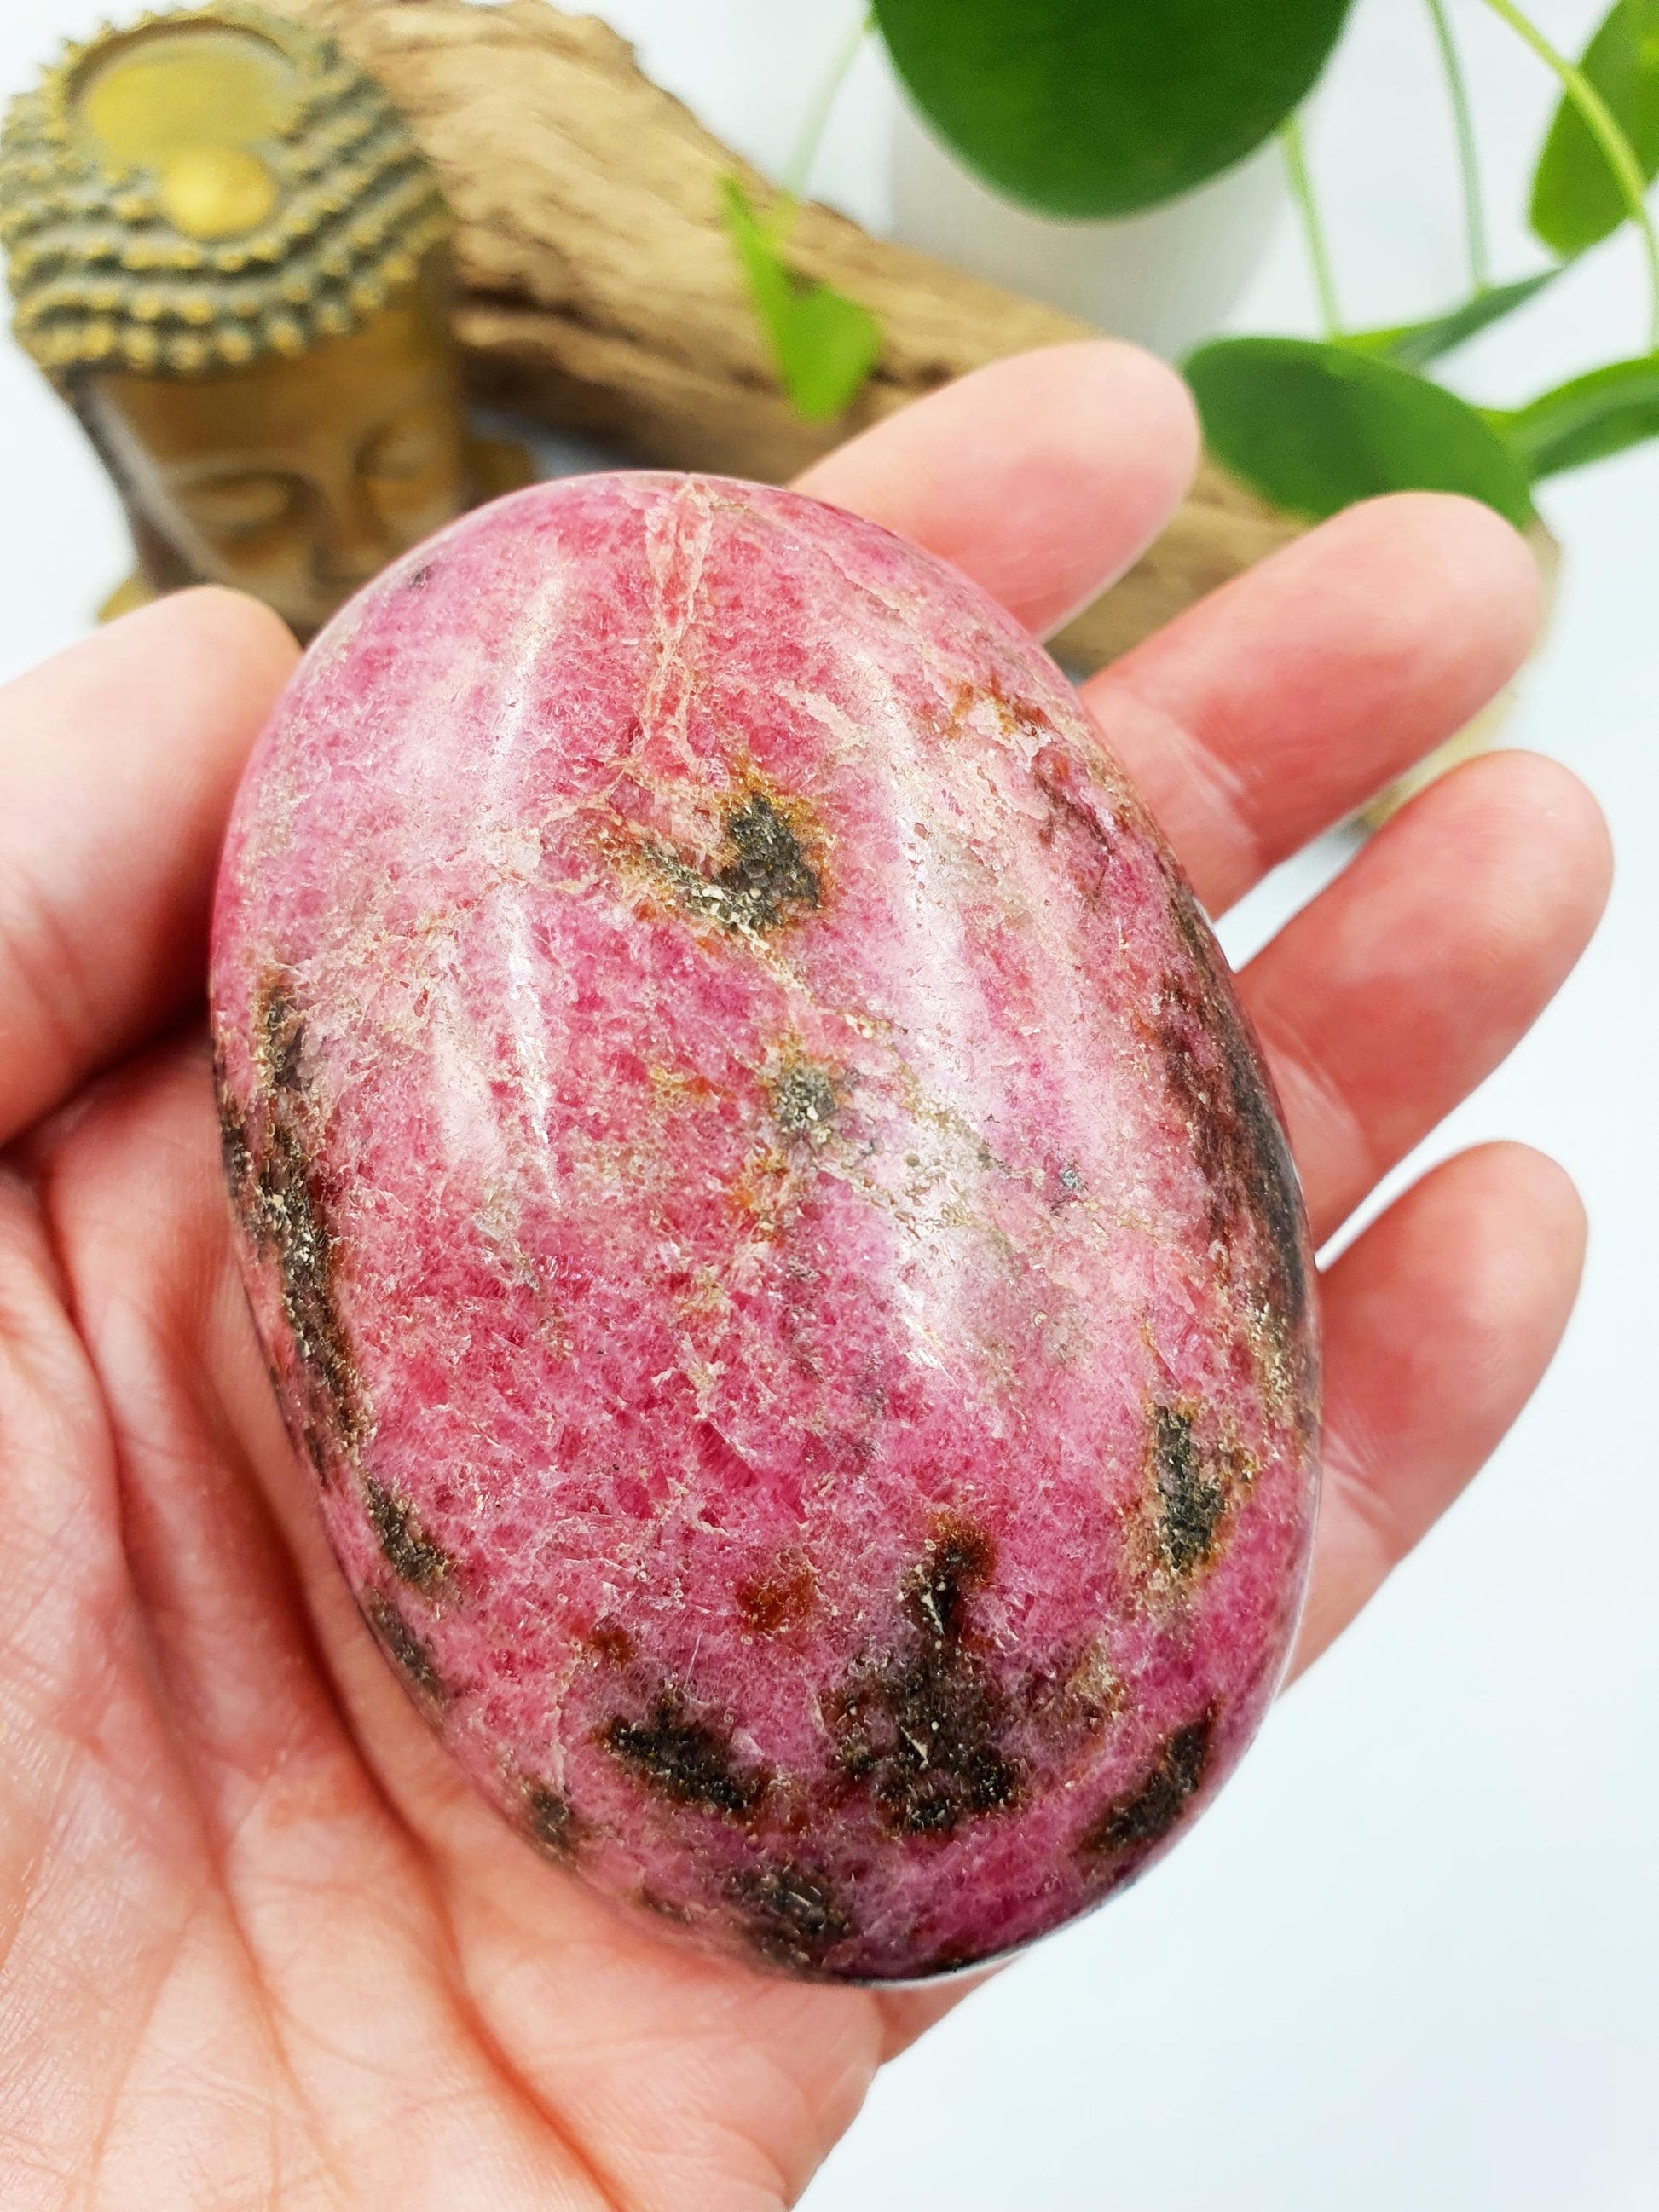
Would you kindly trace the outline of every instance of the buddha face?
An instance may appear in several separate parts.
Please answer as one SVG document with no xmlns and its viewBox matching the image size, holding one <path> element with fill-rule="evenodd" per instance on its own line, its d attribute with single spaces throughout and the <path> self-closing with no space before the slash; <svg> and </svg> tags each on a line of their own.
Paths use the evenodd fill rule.
<svg viewBox="0 0 1659 2212">
<path fill-rule="evenodd" d="M 303 641 L 313 635 L 346 599 L 388 563 L 465 509 L 471 494 L 469 448 L 458 368 L 435 286 L 423 286 L 392 303 L 352 335 L 320 343 L 296 359 L 272 358 L 221 376 L 168 380 L 112 370 L 86 379 L 81 401 L 131 501 L 190 576 L 250 592 L 278 611 Z"/>
</svg>

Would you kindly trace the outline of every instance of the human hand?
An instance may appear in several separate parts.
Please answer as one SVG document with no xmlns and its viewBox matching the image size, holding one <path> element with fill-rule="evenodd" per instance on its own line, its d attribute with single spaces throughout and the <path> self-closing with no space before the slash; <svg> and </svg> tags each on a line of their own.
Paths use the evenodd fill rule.
<svg viewBox="0 0 1659 2212">
<path fill-rule="evenodd" d="M 0 2199 L 10 2212 L 179 2212 L 185 2207 L 763 2212 L 792 2201 L 856 2109 L 878 2063 L 959 1996 L 961 1987 L 890 1994 L 774 1981 L 678 1947 L 538 1860 L 471 1794 L 412 1713 L 352 1609 L 275 1409 L 239 1281 L 222 1182 L 200 998 L 214 861 L 236 777 L 294 658 L 284 632 L 252 602 L 197 592 L 135 616 L 9 688 L 0 719 L 7 809 L 0 831 Z M 1485 508 L 1410 496 L 1350 512 L 1227 588 L 1092 682 L 1085 695 L 1213 912 L 1468 719 L 1523 657 L 1537 614 L 1531 556 Z M 1556 988 L 1593 928 L 1607 878 L 1606 838 L 1593 801 L 1559 766 L 1513 753 L 1473 763 L 1414 801 L 1246 971 L 1242 984 L 1279 1083 L 1317 1239 L 1328 1240 L 1387 1170 L 1504 1055 Z M 1571 1306 L 1583 1240 L 1578 1203 L 1559 1169 L 1517 1146 L 1490 1146 L 1436 1170 L 1358 1237 L 1324 1276 L 1327 1480 L 1300 1664 L 1337 1634 L 1489 1454 L 1537 1382 Z M 1181 387 L 1143 356 L 1102 343 L 1001 363 L 883 426 L 816 468 L 803 487 L 903 531 L 972 573 L 1035 628 L 1050 629 L 1137 556 L 1181 494 L 1195 445 Z"/>
</svg>

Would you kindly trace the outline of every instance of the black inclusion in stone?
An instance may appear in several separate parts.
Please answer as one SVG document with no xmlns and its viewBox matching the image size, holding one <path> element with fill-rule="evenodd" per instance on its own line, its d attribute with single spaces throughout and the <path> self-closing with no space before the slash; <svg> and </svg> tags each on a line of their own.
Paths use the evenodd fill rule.
<svg viewBox="0 0 1659 2212">
<path fill-rule="evenodd" d="M 605 1747 L 652 1792 L 678 1803 L 732 1818 L 752 1812 L 769 1785 L 765 1773 L 741 1767 L 734 1759 L 729 1733 L 692 1714 L 682 1698 L 671 1692 L 659 1695 L 645 1720 L 637 1723 L 620 1715 L 603 1727 L 599 1736 Z"/>
<path fill-rule="evenodd" d="M 726 834 L 732 856 L 723 866 L 717 878 L 727 895 L 750 909 L 755 927 L 776 927 L 792 907 L 816 910 L 821 900 L 821 883 L 786 816 L 768 799 L 758 793 L 727 820 Z"/>
<path fill-rule="evenodd" d="M 730 1879 L 726 1888 L 743 1933 L 762 1955 L 775 1962 L 798 1968 L 810 1968 L 819 1965 L 827 1953 L 853 1932 L 853 1922 L 846 1903 L 838 1898 L 824 1875 L 792 1862 L 783 1862 L 760 1869 L 739 1869 Z"/>
<path fill-rule="evenodd" d="M 447 1693 L 429 1648 L 392 1602 L 378 1596 L 368 1599 L 364 1608 L 371 1627 L 404 1679 L 423 1698 L 434 1704 L 442 1704 Z"/>
<path fill-rule="evenodd" d="M 370 1523 L 384 1556 L 399 1579 L 427 1595 L 434 1594 L 450 1573 L 451 1563 L 444 1551 L 426 1534 L 410 1502 L 391 1492 L 372 1476 L 366 1476 L 363 1484 L 364 1500 Z"/>
<path fill-rule="evenodd" d="M 547 1855 L 562 1863 L 574 1858 L 578 1842 L 580 1824 L 571 1806 L 561 1795 L 545 1784 L 533 1784 L 526 1790 L 525 1798 L 525 1827 L 531 1839 Z"/>
<path fill-rule="evenodd" d="M 1152 1452 L 1156 1490 L 1158 1543 L 1170 1568 L 1177 1576 L 1190 1575 L 1211 1558 L 1227 1504 L 1226 1488 L 1212 1462 L 1205 1455 L 1195 1436 L 1193 1416 L 1177 1408 L 1158 1406 L 1152 1417 Z"/>
<path fill-rule="evenodd" d="M 792 823 L 781 809 L 763 793 L 753 793 L 726 819 L 724 847 L 718 866 L 710 873 L 674 852 L 657 850 L 652 856 L 688 909 L 738 934 L 763 935 L 820 908 L 822 882 Z"/>
<path fill-rule="evenodd" d="M 1213 1707 L 1197 1720 L 1174 1732 L 1164 1743 L 1146 1777 L 1134 1790 L 1109 1805 L 1084 1834 L 1078 1850 L 1085 1860 L 1115 1859 L 1162 1841 L 1180 1821 L 1188 1801 L 1199 1790 L 1207 1769 L 1216 1717 Z"/>
<path fill-rule="evenodd" d="M 1022 1799 L 1024 1777 L 1020 1763 L 1006 1747 L 1010 1714 L 1005 1691 L 985 1670 L 967 1641 L 970 1594 L 990 1578 L 996 1556 L 990 1538 L 967 1519 L 950 1516 L 904 1584 L 902 1601 L 911 1627 L 889 1655 L 868 1656 L 850 1669 L 830 1705 L 837 1759 L 843 1775 L 869 1790 L 878 1820 L 892 1832 L 945 1838 L 971 1819 L 1013 1809 Z"/>
</svg>

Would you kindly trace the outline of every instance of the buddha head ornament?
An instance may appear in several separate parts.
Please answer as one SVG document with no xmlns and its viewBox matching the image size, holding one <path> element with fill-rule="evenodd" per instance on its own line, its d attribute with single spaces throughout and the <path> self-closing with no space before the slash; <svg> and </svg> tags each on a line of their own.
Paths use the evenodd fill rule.
<svg viewBox="0 0 1659 2212">
<path fill-rule="evenodd" d="M 70 49 L 11 109 L 0 137 L 0 232 L 8 251 L 18 339 L 70 401 L 118 483 L 132 526 L 140 571 L 108 611 L 196 580 L 224 583 L 260 596 L 307 639 L 378 569 L 471 506 L 526 478 L 521 456 L 471 436 L 448 314 L 448 216 L 434 175 L 382 88 L 331 45 L 268 10 L 224 0 L 143 20 Z"/>
</svg>

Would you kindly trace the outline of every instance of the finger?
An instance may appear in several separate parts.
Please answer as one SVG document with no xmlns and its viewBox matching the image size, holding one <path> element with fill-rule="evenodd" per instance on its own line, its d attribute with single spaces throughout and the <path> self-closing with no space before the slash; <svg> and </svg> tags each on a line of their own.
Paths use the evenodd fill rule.
<svg viewBox="0 0 1659 2212">
<path fill-rule="evenodd" d="M 1048 348 L 989 364 L 881 422 L 811 468 L 795 488 L 865 516 L 918 542 L 971 575 L 1033 632 L 1047 635 L 1085 605 L 1136 560 L 1161 530 L 1188 485 L 1198 460 L 1198 435 L 1191 399 L 1179 377 L 1149 355 L 1130 346 L 1104 339 Z"/>
<path fill-rule="evenodd" d="M 1324 1279 L 1327 1413 L 1325 1474 L 1310 1595 L 1292 1671 L 1309 1665 L 1346 1626 L 1482 1466 L 1531 1396 L 1557 1346 L 1575 1298 L 1586 1240 L 1583 1212 L 1570 1180 L 1555 1163 L 1519 1145 L 1493 1145 L 1462 1155 L 1426 1176 L 1387 1212 L 1330 1268 Z"/>
<path fill-rule="evenodd" d="M 346 1793 L 331 1771 L 347 1747 L 336 1708 L 324 1690 L 289 1553 L 254 1474 L 254 1455 L 262 1447 L 292 1475 L 292 1455 L 258 1355 L 234 1258 L 204 1038 L 191 1033 L 135 1059 L 33 1136 L 25 1152 L 65 1270 L 76 1326 L 95 1362 L 117 1443 L 125 1561 L 156 1636 L 154 1675 L 170 1701 L 179 1749 L 191 1763 L 203 1802 L 231 1837 L 242 1830 L 247 1804 L 275 1787 L 294 1802 L 317 1786 L 342 1820 Z M 303 1515 L 313 1511 L 302 1489 L 293 1501 Z"/>
<path fill-rule="evenodd" d="M 1605 904 L 1612 866 L 1607 830 L 1595 800 L 1568 770 L 1539 756 L 1508 752 L 1474 763 L 1431 787 L 1400 815 L 1246 969 L 1241 985 L 1277 1081 L 1317 1243 L 1328 1238 L 1380 1179 L 1508 1054 L 1559 987 L 1586 945 Z"/>
<path fill-rule="evenodd" d="M 7 1142 L 94 1070 L 143 1039 L 200 989 L 214 867 L 230 799 L 249 747 L 291 669 L 298 650 L 277 619 L 248 599 L 206 590 L 165 599 L 63 653 L 0 691 L 0 776 L 8 800 L 0 823 L 0 1143 Z"/>
<path fill-rule="evenodd" d="M 131 1641 L 125 1626 L 129 1592 L 122 1557 L 111 1441 L 95 1376 L 63 1307 L 61 1281 L 49 1233 L 27 1188 L 9 1169 L 0 1170 L 0 1475 L 7 1566 L 7 1602 L 0 1613 L 0 1900 L 14 1896 L 25 1823 L 18 1807 L 40 1794 L 44 1818 L 61 1778 L 52 1765 L 53 1753 L 76 1748 L 64 1715 L 77 1702 L 109 1699 L 115 1652 Z"/>
<path fill-rule="evenodd" d="M 1449 496 L 1410 493 L 1363 504 L 1324 524 L 1192 608 L 1085 686 L 1085 700 L 1168 834 L 1208 908 L 1221 912 L 1279 860 L 1349 811 L 1474 717 L 1518 668 L 1537 630 L 1541 591 L 1536 563 L 1523 540 L 1486 506 Z"/>
<path fill-rule="evenodd" d="M 0 2142 L 0 2199 L 41 2202 L 21 2179 L 52 2174 L 56 2202 L 92 2190 L 97 2145 L 109 2136 L 114 2084 L 125 2114 L 188 1998 L 175 2003 L 186 1984 L 201 1997 L 200 1965 L 211 1947 L 239 1973 L 240 1940 L 210 1898 L 211 1875 L 185 1777 L 153 1693 L 153 1650 L 123 1559 L 114 1446 L 99 1381 L 63 1306 L 65 1284 L 33 1194 L 9 1172 L 0 1173 L 0 1480 L 3 1483 L 7 1589 L 0 1624 L 0 2040 L 3 2047 L 5 2126 Z M 221 2172 L 236 2163 L 223 2100 L 204 2093 L 197 2104 L 175 2075 L 167 2111 Z M 252 2081 L 269 2078 L 276 2055 L 227 2019 L 216 2023 L 215 2058 L 222 2083 L 245 2063 Z M 177 2049 L 199 2047 L 199 2020 L 189 2021 Z"/>
</svg>

